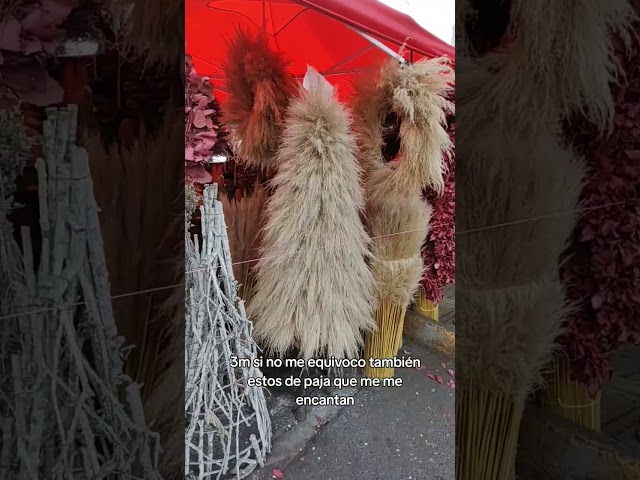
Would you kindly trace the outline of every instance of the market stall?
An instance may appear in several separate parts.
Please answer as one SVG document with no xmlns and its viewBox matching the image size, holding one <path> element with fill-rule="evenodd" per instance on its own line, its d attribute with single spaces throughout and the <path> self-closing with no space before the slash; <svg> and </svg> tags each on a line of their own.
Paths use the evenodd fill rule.
<svg viewBox="0 0 640 480">
<path fill-rule="evenodd" d="M 189 141 L 185 151 L 185 162 L 195 183 L 219 183 L 233 266 L 233 278 L 241 284 L 239 292 L 253 326 L 253 337 L 269 358 L 364 358 L 389 359 L 396 356 L 401 345 L 405 311 L 417 293 L 424 269 L 421 251 L 427 237 L 432 207 L 423 199 L 425 191 L 435 199 L 446 193 L 448 205 L 453 203 L 452 175 L 444 175 L 453 144 L 446 125 L 453 117 L 454 49 L 419 27 L 412 19 L 373 0 L 365 6 L 341 1 L 190 1 L 186 10 L 186 38 L 188 90 L 186 120 Z M 365 366 L 364 376 L 383 378 L 395 375 L 392 367 Z M 207 461 L 206 471 L 235 466 Z M 453 229 L 452 215 L 438 227 Z M 185 469 L 201 469 L 194 457 Z M 261 466 L 264 449 L 254 449 Z M 190 432 L 193 446 L 198 442 L 198 432 Z M 191 232 L 201 236 L 203 227 L 197 225 Z M 196 184 L 195 194 L 204 189 Z M 225 429 L 230 423 L 221 417 Z M 194 410 L 192 420 L 201 414 Z"/>
</svg>

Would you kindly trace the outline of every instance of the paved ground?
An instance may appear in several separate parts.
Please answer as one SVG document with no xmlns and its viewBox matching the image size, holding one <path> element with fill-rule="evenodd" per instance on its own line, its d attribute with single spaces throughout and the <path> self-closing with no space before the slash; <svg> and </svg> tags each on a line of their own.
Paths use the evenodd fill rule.
<svg viewBox="0 0 640 480">
<path fill-rule="evenodd" d="M 413 357 L 421 359 L 422 369 L 399 369 L 396 374 L 404 380 L 403 387 L 391 388 L 361 389 L 356 395 L 355 405 L 343 408 L 339 414 L 323 427 L 291 464 L 280 469 L 285 480 L 453 480 L 455 476 L 455 389 L 451 382 L 455 379 L 446 371 L 455 368 L 453 358 L 442 358 L 417 345 L 406 342 L 402 349 Z M 273 477 L 273 470 L 275 466 L 255 477 L 261 480 Z M 438 383 L 436 376 L 442 377 L 442 384 Z"/>
<path fill-rule="evenodd" d="M 640 346 L 624 346 L 616 354 L 613 366 L 614 373 L 611 382 L 604 386 L 602 397 L 602 429 L 604 433 L 636 449 L 640 458 Z"/>
</svg>

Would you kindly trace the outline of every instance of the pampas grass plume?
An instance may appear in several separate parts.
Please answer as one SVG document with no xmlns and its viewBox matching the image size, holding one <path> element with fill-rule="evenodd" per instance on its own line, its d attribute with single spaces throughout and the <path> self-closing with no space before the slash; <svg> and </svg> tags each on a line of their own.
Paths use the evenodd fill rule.
<svg viewBox="0 0 640 480">
<path fill-rule="evenodd" d="M 232 139 L 238 160 L 248 166 L 269 170 L 272 160 L 278 148 L 281 133 L 290 99 L 297 93 L 298 85 L 296 79 L 287 72 L 288 63 L 280 52 L 272 50 L 265 36 L 261 34 L 255 35 L 246 30 L 238 29 L 235 35 L 227 40 L 227 62 L 225 68 L 228 96 L 225 106 L 224 121 L 232 127 Z"/>
<path fill-rule="evenodd" d="M 248 308 L 249 317 L 254 321 L 256 340 L 263 343 L 271 353 L 282 355 L 295 345 L 299 348 L 301 357 L 310 358 L 325 355 L 339 357 L 357 358 L 362 342 L 363 331 L 372 329 L 373 277 L 366 264 L 369 240 L 360 220 L 360 212 L 363 207 L 363 195 L 359 181 L 360 172 L 355 155 L 355 141 L 350 130 L 350 118 L 345 108 L 322 87 L 303 92 L 291 105 L 277 158 L 277 173 L 273 181 L 275 192 L 267 204 L 261 259 L 257 266 L 256 292 Z"/>
<path fill-rule="evenodd" d="M 453 146 L 445 128 L 446 114 L 454 110 L 454 105 L 445 98 L 454 83 L 454 72 L 446 58 L 422 59 L 411 65 L 404 66 L 395 61 L 388 62 L 381 70 L 379 77 L 362 77 L 355 85 L 354 115 L 357 120 L 356 129 L 359 137 L 362 163 L 365 170 L 379 182 L 390 183 L 388 188 L 403 192 L 421 192 L 426 186 L 440 192 L 444 187 L 442 155 L 448 153 Z M 401 153 L 393 171 L 382 171 L 375 167 L 384 164 L 381 151 L 383 122 L 388 113 L 395 113 L 401 120 L 400 131 Z"/>
<path fill-rule="evenodd" d="M 469 181 L 457 194 L 457 225 L 464 234 L 460 234 L 456 269 L 457 293 L 462 300 L 456 313 L 460 332 L 457 355 L 461 385 L 486 385 L 512 395 L 524 395 L 539 383 L 542 368 L 551 358 L 566 308 L 563 289 L 558 277 L 558 262 L 574 227 L 585 166 L 573 153 L 561 147 L 553 129 L 538 137 L 509 141 L 505 139 L 489 138 L 493 130 L 478 133 L 468 149 L 458 144 L 457 158 L 466 158 L 456 166 Z"/>
</svg>

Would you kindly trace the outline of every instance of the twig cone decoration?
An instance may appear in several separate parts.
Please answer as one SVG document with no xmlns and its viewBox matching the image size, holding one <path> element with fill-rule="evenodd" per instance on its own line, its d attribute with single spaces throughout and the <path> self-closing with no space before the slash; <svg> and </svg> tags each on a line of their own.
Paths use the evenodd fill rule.
<svg viewBox="0 0 640 480">
<path fill-rule="evenodd" d="M 459 333 L 457 341 L 456 478 L 460 480 L 513 480 L 519 427 L 526 396 L 542 381 L 543 368 L 551 358 L 566 308 L 563 289 L 558 279 L 558 260 L 571 233 L 584 169 L 572 152 L 559 147 L 557 131 L 550 129 L 529 138 L 512 138 L 491 124 L 482 129 L 472 130 L 473 139 L 456 144 L 457 170 L 466 181 L 466 187 L 457 192 L 457 230 L 466 232 L 457 237 L 456 292 L 459 301 L 456 316 Z M 457 120 L 466 126 L 466 110 L 461 108 Z M 466 101 L 457 89 L 457 102 Z"/>
<path fill-rule="evenodd" d="M 356 128 L 360 141 L 360 159 L 366 172 L 365 189 L 367 196 L 365 218 L 369 232 L 374 239 L 372 243 L 373 264 L 372 269 L 376 283 L 377 310 L 375 311 L 376 331 L 368 334 L 365 341 L 365 359 L 385 359 L 395 357 L 402 342 L 402 331 L 407 307 L 416 294 L 423 271 L 421 248 L 427 235 L 432 208 L 422 200 L 422 192 L 426 185 L 440 191 L 443 187 L 443 155 L 451 149 L 451 142 L 444 126 L 446 112 L 453 110 L 453 105 L 445 98 L 453 83 L 453 70 L 443 59 L 422 61 L 410 66 L 402 66 L 395 62 L 388 63 L 381 71 L 379 78 L 371 80 L 363 79 L 356 87 L 357 94 L 354 106 Z M 395 159 L 386 164 L 383 152 L 385 145 L 383 125 L 391 115 L 399 124 L 399 138 L 389 140 L 399 142 L 399 150 Z M 369 363 L 364 372 L 366 376 L 381 378 L 393 376 L 393 368 L 373 368 Z"/>
<path fill-rule="evenodd" d="M 255 293 L 248 309 L 249 316 L 254 321 L 256 338 L 271 353 L 282 356 L 295 345 L 303 358 L 316 358 L 320 356 L 357 358 L 362 342 L 362 331 L 372 329 L 373 278 L 367 264 L 369 239 L 359 219 L 364 202 L 359 179 L 360 170 L 355 156 L 356 148 L 347 111 L 336 99 L 331 86 L 311 68 L 305 80 L 308 88 L 290 107 L 280 149 L 276 159 L 277 173 L 273 181 L 275 192 L 267 204 L 265 226 L 262 233 L 261 259 L 257 265 Z"/>
<path fill-rule="evenodd" d="M 265 36 L 260 34 L 256 36 L 245 30 L 238 29 L 234 37 L 229 39 L 227 49 L 228 62 L 225 68 L 227 88 L 229 95 L 225 105 L 225 123 L 231 127 L 234 150 L 238 161 L 247 166 L 269 171 L 272 167 L 272 161 L 278 149 L 281 134 L 290 100 L 297 93 L 298 87 L 296 79 L 287 72 L 288 64 L 282 54 L 271 49 Z"/>
<path fill-rule="evenodd" d="M 222 205 L 217 199 L 217 184 L 205 185 L 202 208 L 202 244 L 187 232 L 185 239 L 185 261 L 187 269 L 185 285 L 186 320 L 185 337 L 185 415 L 184 478 L 233 478 L 237 480 L 247 478 L 258 466 L 262 467 L 271 448 L 271 423 L 262 388 L 249 384 L 248 379 L 262 377 L 261 371 L 252 364 L 259 354 L 253 338 L 251 322 L 247 319 L 243 301 L 237 297 L 237 285 L 234 276 Z M 232 357 L 248 359 L 252 365 L 233 365 Z"/>
</svg>

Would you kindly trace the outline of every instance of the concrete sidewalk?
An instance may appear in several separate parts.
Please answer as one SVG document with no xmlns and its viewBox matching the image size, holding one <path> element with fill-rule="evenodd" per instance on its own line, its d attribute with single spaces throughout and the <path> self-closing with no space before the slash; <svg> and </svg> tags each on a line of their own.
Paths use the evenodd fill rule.
<svg viewBox="0 0 640 480">
<path fill-rule="evenodd" d="M 455 379 L 452 375 L 455 364 L 453 357 L 432 353 L 427 348 L 406 340 L 399 354 L 421 359 L 421 369 L 396 369 L 396 376 L 403 379 L 403 387 L 362 389 L 355 394 L 355 405 L 341 408 L 336 416 L 320 427 L 305 446 L 300 447 L 295 440 L 291 442 L 289 456 L 269 465 L 252 476 L 256 480 L 274 478 L 274 468 L 285 480 L 454 480 L 455 473 Z M 274 441 L 281 453 L 287 439 L 286 435 Z M 297 423 L 292 413 L 289 423 Z M 318 423 L 323 423 L 325 419 L 318 418 Z"/>
</svg>

